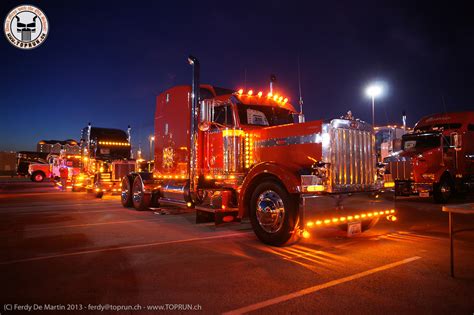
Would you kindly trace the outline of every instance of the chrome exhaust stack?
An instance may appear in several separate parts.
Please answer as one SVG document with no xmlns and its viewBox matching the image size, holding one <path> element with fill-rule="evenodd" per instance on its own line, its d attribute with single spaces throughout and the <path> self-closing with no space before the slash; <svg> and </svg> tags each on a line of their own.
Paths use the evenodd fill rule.
<svg viewBox="0 0 474 315">
<path fill-rule="evenodd" d="M 189 193 L 192 201 L 195 202 L 197 198 L 196 199 L 197 185 L 197 170 L 198 160 L 197 152 L 198 122 L 198 117 L 200 90 L 200 64 L 198 59 L 193 56 L 189 56 L 188 59 L 189 64 L 193 67 L 193 73 L 191 102 L 190 121 L 190 128 L 189 163 L 188 171 L 189 175 Z"/>
</svg>

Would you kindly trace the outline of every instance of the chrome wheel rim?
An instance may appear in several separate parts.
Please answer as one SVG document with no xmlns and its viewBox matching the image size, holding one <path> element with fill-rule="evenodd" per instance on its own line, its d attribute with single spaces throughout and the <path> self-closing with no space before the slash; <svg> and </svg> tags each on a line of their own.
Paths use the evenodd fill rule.
<svg viewBox="0 0 474 315">
<path fill-rule="evenodd" d="M 133 199 L 134 203 L 139 204 L 141 201 L 143 196 L 143 192 L 141 187 L 139 186 L 141 185 L 134 185 L 137 187 L 133 187 L 136 189 L 133 189 Z"/>
<path fill-rule="evenodd" d="M 123 182 L 122 180 L 122 184 L 121 197 L 123 202 L 124 202 L 128 199 L 129 193 L 129 184 L 124 180 Z"/>
<path fill-rule="evenodd" d="M 448 198 L 450 196 L 451 192 L 451 187 L 448 183 L 444 182 L 440 188 L 440 191 L 444 199 Z"/>
<path fill-rule="evenodd" d="M 271 190 L 267 190 L 260 194 L 257 200 L 256 210 L 256 214 L 257 220 L 260 226 L 265 232 L 270 233 L 274 233 L 278 232 L 282 228 L 285 216 L 285 210 L 283 201 L 279 195 L 275 192 Z"/>
</svg>

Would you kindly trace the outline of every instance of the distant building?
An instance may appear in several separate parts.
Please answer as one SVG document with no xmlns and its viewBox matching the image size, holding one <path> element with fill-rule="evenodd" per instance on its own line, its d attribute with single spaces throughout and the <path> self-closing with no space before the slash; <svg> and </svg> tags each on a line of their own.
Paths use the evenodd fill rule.
<svg viewBox="0 0 474 315">
<path fill-rule="evenodd" d="M 37 152 L 48 153 L 57 153 L 59 154 L 61 150 L 65 150 L 65 154 L 80 154 L 80 147 L 77 141 L 70 139 L 62 141 L 58 140 L 42 140 L 38 142 L 37 147 Z"/>
</svg>

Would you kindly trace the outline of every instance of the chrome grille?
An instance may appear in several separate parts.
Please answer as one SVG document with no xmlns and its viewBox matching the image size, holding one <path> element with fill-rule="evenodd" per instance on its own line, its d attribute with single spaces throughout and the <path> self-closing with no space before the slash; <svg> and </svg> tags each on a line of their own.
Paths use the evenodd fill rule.
<svg viewBox="0 0 474 315">
<path fill-rule="evenodd" d="M 356 122 L 345 120 L 334 120 L 330 123 L 323 126 L 323 158 L 324 162 L 329 163 L 329 169 L 328 190 L 331 192 L 353 192 L 377 189 L 375 145 L 375 140 L 371 126 L 361 122 Z"/>
<path fill-rule="evenodd" d="M 410 161 L 402 160 L 404 161 L 390 161 L 387 166 L 387 168 L 392 178 L 392 180 L 410 180 L 412 175 L 412 165 Z"/>
</svg>

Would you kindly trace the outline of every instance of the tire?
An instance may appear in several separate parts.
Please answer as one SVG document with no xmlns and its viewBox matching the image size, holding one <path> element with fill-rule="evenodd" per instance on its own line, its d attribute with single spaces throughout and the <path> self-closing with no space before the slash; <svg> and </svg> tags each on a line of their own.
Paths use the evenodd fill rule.
<svg viewBox="0 0 474 315">
<path fill-rule="evenodd" d="M 151 194 L 146 194 L 143 189 L 143 184 L 140 176 L 136 176 L 133 182 L 132 189 L 132 200 L 133 206 L 136 210 L 140 211 L 144 211 L 149 209 L 150 205 Z"/>
<path fill-rule="evenodd" d="M 441 203 L 442 204 L 447 203 L 454 193 L 454 184 L 452 180 L 449 175 L 443 175 L 439 183 L 434 185 L 433 194 L 434 201 L 437 203 Z"/>
<path fill-rule="evenodd" d="M 44 172 L 40 171 L 34 171 L 31 176 L 31 180 L 34 182 L 43 182 L 45 178 L 45 176 Z"/>
<path fill-rule="evenodd" d="M 286 190 L 281 184 L 273 180 L 266 180 L 258 184 L 251 196 L 249 205 L 248 205 L 250 220 L 254 231 L 256 235 L 263 243 L 275 246 L 280 246 L 297 241 L 299 237 L 299 233 L 297 233 L 298 221 L 298 204 L 295 200 Z M 268 213 L 269 209 L 273 213 Z"/>
<path fill-rule="evenodd" d="M 104 192 L 102 191 L 98 192 L 96 192 L 95 195 L 96 198 L 102 198 L 104 194 Z"/>
<path fill-rule="evenodd" d="M 122 180 L 121 185 L 121 203 L 123 207 L 128 208 L 132 207 L 133 206 L 132 193 L 132 184 L 131 182 L 132 178 L 128 176 L 124 176 Z"/>
</svg>

